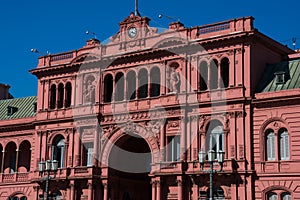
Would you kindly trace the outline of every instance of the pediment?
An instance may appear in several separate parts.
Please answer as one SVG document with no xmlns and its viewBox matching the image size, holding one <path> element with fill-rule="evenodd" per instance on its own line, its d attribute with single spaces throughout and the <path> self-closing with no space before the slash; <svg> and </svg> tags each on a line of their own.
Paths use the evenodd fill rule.
<svg viewBox="0 0 300 200">
<path fill-rule="evenodd" d="M 72 65 L 74 63 L 81 63 L 89 61 L 91 61 L 95 60 L 95 61 L 100 59 L 100 57 L 98 55 L 90 53 L 87 53 L 80 55 L 76 57 L 76 58 L 71 61 Z"/>
</svg>

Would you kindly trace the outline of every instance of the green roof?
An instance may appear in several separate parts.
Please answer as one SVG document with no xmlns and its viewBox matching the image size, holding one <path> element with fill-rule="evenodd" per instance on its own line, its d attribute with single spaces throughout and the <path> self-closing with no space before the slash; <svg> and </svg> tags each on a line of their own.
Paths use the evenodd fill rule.
<svg viewBox="0 0 300 200">
<path fill-rule="evenodd" d="M 300 59 L 297 60 L 281 62 L 276 64 L 268 65 L 258 86 L 256 92 L 274 92 L 284 90 L 288 90 L 298 88 L 300 88 Z M 284 79 L 282 83 L 278 83 L 277 76 L 281 74 L 284 74 Z"/>
<path fill-rule="evenodd" d="M 31 96 L 33 97 L 16 98 L 14 99 L 0 100 L 0 120 L 4 120 L 15 119 L 32 117 L 36 115 L 35 109 L 35 104 L 37 101 L 37 97 L 35 96 Z M 11 111 L 10 113 L 8 112 Z"/>
</svg>

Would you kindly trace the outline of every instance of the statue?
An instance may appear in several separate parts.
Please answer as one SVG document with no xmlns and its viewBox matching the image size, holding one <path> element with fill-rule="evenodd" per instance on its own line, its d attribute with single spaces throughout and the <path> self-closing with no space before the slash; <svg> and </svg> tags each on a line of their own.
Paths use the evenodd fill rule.
<svg viewBox="0 0 300 200">
<path fill-rule="evenodd" d="M 89 79 L 87 81 L 86 88 L 84 92 L 84 98 L 85 102 L 90 102 L 90 103 L 94 102 L 95 94 L 95 86 L 92 81 L 93 80 Z"/>
<path fill-rule="evenodd" d="M 171 69 L 170 74 L 170 83 L 169 85 L 171 94 L 172 93 L 179 93 L 180 89 L 180 76 L 179 74 L 174 67 L 169 68 Z"/>
</svg>

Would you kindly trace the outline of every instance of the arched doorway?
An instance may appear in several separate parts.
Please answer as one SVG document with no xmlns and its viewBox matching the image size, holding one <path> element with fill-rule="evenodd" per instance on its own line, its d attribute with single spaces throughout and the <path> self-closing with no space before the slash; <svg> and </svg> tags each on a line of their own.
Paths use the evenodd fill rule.
<svg viewBox="0 0 300 200">
<path fill-rule="evenodd" d="M 149 147 L 146 141 L 142 138 L 135 134 L 127 134 L 120 138 L 113 146 L 110 152 L 109 159 L 109 181 L 110 185 L 109 194 L 111 199 L 126 200 L 151 200 L 151 187 L 149 173 L 151 169 L 151 152 Z"/>
</svg>

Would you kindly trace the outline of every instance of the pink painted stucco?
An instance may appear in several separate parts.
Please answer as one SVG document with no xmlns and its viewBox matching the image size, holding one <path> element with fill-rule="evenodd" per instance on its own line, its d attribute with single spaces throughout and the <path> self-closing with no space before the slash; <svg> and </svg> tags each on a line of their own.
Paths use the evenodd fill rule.
<svg viewBox="0 0 300 200">
<path fill-rule="evenodd" d="M 171 23 L 168 30 L 158 33 L 157 29 L 149 26 L 149 19 L 131 14 L 119 24 L 121 28 L 106 45 L 95 39 L 88 40 L 84 47 L 77 50 L 40 57 L 36 68 L 29 71 L 38 77 L 37 112 L 35 117 L 0 121 L 0 142 L 2 154 L 0 181 L 0 200 L 5 200 L 9 197 L 26 195 L 29 200 L 38 200 L 45 186 L 41 181 L 38 171 L 38 163 L 42 160 L 52 159 L 53 145 L 59 137 L 64 139 L 64 165 L 58 170 L 56 178 L 50 182 L 50 192 L 60 191 L 63 199 L 70 200 L 109 200 L 124 199 L 127 194 L 133 199 L 163 200 L 167 199 L 190 200 L 202 199 L 201 195 L 208 190 L 208 175 L 200 170 L 198 159 L 198 152 L 205 147 L 207 133 L 211 124 L 216 123 L 221 127 L 224 135 L 223 146 L 225 153 L 224 171 L 214 176 L 215 184 L 223 190 L 225 199 L 245 200 L 252 199 L 266 199 L 270 191 L 279 194 L 289 192 L 293 199 L 300 199 L 299 139 L 300 135 L 298 126 L 300 113 L 299 96 L 299 89 L 265 93 L 256 93 L 256 89 L 268 63 L 275 63 L 288 59 L 297 59 L 300 55 L 254 29 L 252 16 L 186 29 L 182 23 Z M 116 145 L 133 150 L 148 150 L 151 154 L 150 172 L 133 179 L 110 167 L 111 160 L 120 158 L 111 158 L 112 150 Z M 286 128 L 290 135 L 290 160 L 276 160 L 266 161 L 265 144 L 265 130 L 272 129 Z M 172 162 L 167 148 L 170 138 L 180 136 L 180 158 Z M 214 61 L 216 72 L 209 71 L 205 89 L 201 89 L 200 66 L 205 61 L 210 67 Z M 138 83 L 144 79 L 151 83 L 154 76 L 159 82 L 159 94 L 154 96 L 154 85 L 148 84 L 145 90 L 146 97 L 139 97 L 141 89 Z M 11 174 L 8 162 L 9 147 L 17 151 L 17 171 Z M 83 147 L 88 144 L 93 144 L 93 157 L 92 166 L 86 166 L 86 153 Z M 132 74 L 135 74 L 135 96 L 128 95 L 131 86 L 128 82 Z M 30 145 L 30 152 L 21 156 L 20 145 L 27 140 Z M 228 63 L 228 82 L 222 79 L 222 62 Z M 171 82 L 172 69 L 180 78 L 179 84 Z M 132 139 L 127 133 L 133 133 L 141 137 L 144 142 Z M 134 26 L 137 34 L 130 38 L 127 31 Z M 126 86 L 120 89 L 117 83 L 121 78 Z M 59 87 L 64 91 L 60 100 Z M 27 170 L 22 163 L 31 166 Z M 216 82 L 211 81 L 217 76 Z"/>
</svg>

